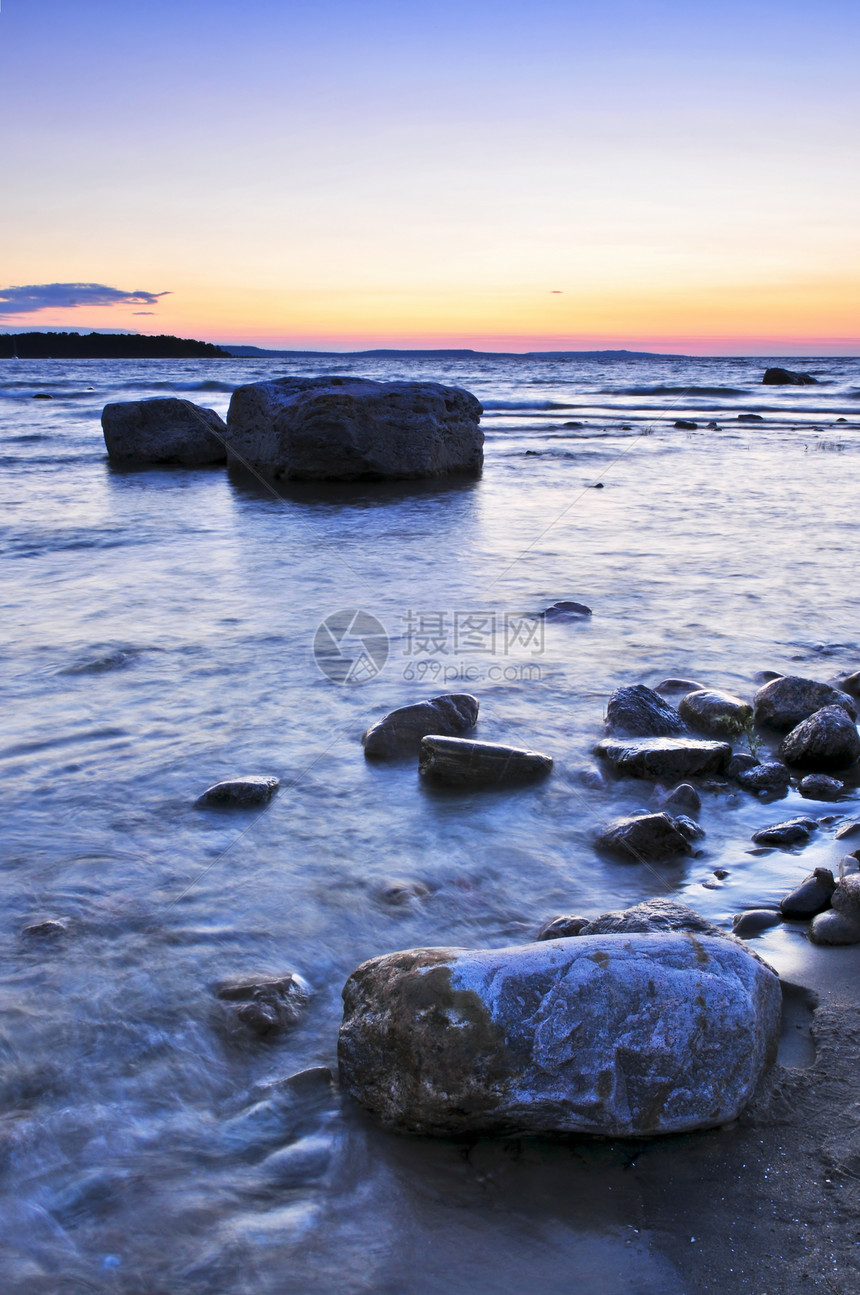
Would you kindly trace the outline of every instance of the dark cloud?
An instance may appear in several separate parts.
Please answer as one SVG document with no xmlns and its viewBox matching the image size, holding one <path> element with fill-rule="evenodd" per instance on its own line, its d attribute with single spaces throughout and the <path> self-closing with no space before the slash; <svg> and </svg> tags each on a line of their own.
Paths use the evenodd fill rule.
<svg viewBox="0 0 860 1295">
<path fill-rule="evenodd" d="M 99 284 L 89 283 L 55 283 L 38 285 L 15 286 L 0 290 L 0 317 L 36 312 L 46 309 L 123 305 L 156 305 L 160 297 L 171 294 L 166 292 L 156 293 L 143 290 L 125 291 Z"/>
</svg>

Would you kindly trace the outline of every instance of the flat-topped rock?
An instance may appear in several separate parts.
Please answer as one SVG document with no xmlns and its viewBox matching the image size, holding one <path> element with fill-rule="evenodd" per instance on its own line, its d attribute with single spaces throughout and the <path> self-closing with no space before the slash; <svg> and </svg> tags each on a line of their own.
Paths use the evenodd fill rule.
<svg viewBox="0 0 860 1295">
<path fill-rule="evenodd" d="M 274 776 L 251 775 L 222 781 L 209 787 L 195 802 L 197 807 L 226 807 L 247 808 L 266 804 L 274 795 L 280 784 L 280 780 Z"/>
<path fill-rule="evenodd" d="M 711 776 L 723 773 L 731 756 L 731 748 L 728 743 L 702 739 L 665 737 L 634 739 L 605 738 L 596 745 L 595 754 L 608 761 L 620 774 L 645 779 L 677 781 L 696 776 Z"/>
<path fill-rule="evenodd" d="M 553 757 L 532 750 L 460 738 L 429 735 L 422 739 L 419 751 L 419 771 L 424 778 L 454 786 L 491 786 L 526 782 L 544 777 L 552 770 Z"/>
<path fill-rule="evenodd" d="M 429 734 L 451 736 L 466 732 L 474 727 L 478 718 L 479 702 L 474 696 L 466 694 L 447 694 L 396 709 L 368 728 L 362 738 L 365 754 L 368 759 L 388 759 L 406 756 L 417 752 L 422 738 Z"/>
<path fill-rule="evenodd" d="M 740 1114 L 775 1055 L 781 1016 L 781 992 L 777 974 L 733 940 L 704 934 L 668 933 L 587 935 L 489 951 L 441 948 L 414 949 L 375 958 L 355 970 L 344 987 L 344 1017 L 338 1041 L 341 1086 L 386 1127 L 436 1135 L 506 1132 L 570 1132 L 632 1138 L 709 1127 L 730 1121 Z"/>
<path fill-rule="evenodd" d="M 813 831 L 817 830 L 818 824 L 814 819 L 799 817 L 765 827 L 754 832 L 751 838 L 756 844 L 781 848 L 787 848 L 798 845 L 803 845 L 808 842 Z"/>
<path fill-rule="evenodd" d="M 155 398 L 138 401 L 110 403 L 104 407 L 101 420 L 106 449 L 111 460 L 120 464 L 134 465 L 175 463 L 185 466 L 196 466 L 227 461 L 227 426 L 215 411 L 178 398 Z"/>
<path fill-rule="evenodd" d="M 853 720 L 858 716 L 855 701 L 847 693 L 827 684 L 797 676 L 780 676 L 767 683 L 756 692 L 754 700 L 755 721 L 781 731 L 791 730 L 822 708 L 837 705 L 842 707 Z"/>
<path fill-rule="evenodd" d="M 685 732 L 685 725 L 677 710 L 667 702 L 658 692 L 643 685 L 631 685 L 617 688 L 612 694 L 607 705 L 606 724 L 611 733 L 632 736 L 662 736 Z"/>
<path fill-rule="evenodd" d="M 700 689 L 684 695 L 678 703 L 678 712 L 685 723 L 692 729 L 717 737 L 730 738 L 743 732 L 753 719 L 753 709 L 750 704 L 725 692 L 709 689 Z"/>
<path fill-rule="evenodd" d="M 818 380 L 808 373 L 788 370 L 781 367 L 771 367 L 766 370 L 762 380 L 762 385 L 782 385 L 797 386 L 816 385 Z"/>
<path fill-rule="evenodd" d="M 689 852 L 691 846 L 678 821 L 666 813 L 629 816 L 614 820 L 600 834 L 597 841 L 598 848 L 630 862 L 651 861 Z"/>
<path fill-rule="evenodd" d="M 850 768 L 860 757 L 860 736 L 853 718 L 839 705 L 829 705 L 819 710 L 792 730 L 781 743 L 779 754 L 786 764 L 814 772 L 827 772 Z"/>
<path fill-rule="evenodd" d="M 285 378 L 241 386 L 233 394 L 228 412 L 229 462 L 248 465 L 268 476 L 300 480 L 345 480 L 431 478 L 452 473 L 478 473 L 483 463 L 483 434 L 478 426 L 483 407 L 469 391 L 432 382 L 403 381 L 384 383 L 354 377 L 333 375 L 314 378 Z"/>
</svg>

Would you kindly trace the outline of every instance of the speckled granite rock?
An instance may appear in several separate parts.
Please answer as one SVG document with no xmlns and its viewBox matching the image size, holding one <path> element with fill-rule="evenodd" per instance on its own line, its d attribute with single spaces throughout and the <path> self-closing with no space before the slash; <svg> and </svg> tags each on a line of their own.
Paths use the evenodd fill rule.
<svg viewBox="0 0 860 1295">
<path fill-rule="evenodd" d="M 344 1017 L 339 1040 L 340 1081 L 348 1093 L 389 1128 L 441 1135 L 503 1131 L 576 1132 L 621 1137 L 685 1131 L 724 1123 L 739 1115 L 775 1055 L 781 1016 L 781 988 L 776 973 L 732 940 L 685 933 L 583 936 L 494 950 L 415 949 L 375 958 L 355 970 L 344 987 Z"/>
<path fill-rule="evenodd" d="M 390 759 L 417 753 L 422 738 L 429 734 L 450 736 L 466 732 L 476 725 L 479 708 L 478 699 L 467 694 L 448 694 L 396 709 L 374 724 L 364 734 L 362 740 L 366 757 L 370 759 Z"/>
</svg>

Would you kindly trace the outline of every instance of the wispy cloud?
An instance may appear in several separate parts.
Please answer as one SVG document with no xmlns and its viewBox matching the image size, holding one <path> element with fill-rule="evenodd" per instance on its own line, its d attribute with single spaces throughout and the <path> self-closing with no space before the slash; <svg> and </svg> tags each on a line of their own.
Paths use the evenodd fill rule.
<svg viewBox="0 0 860 1295">
<path fill-rule="evenodd" d="M 80 307 L 127 305 L 151 306 L 158 303 L 159 298 L 170 294 L 166 292 L 155 293 L 143 290 L 126 291 L 96 283 L 55 283 L 36 285 L 16 286 L 0 289 L 0 317 L 38 312 L 47 309 L 64 309 Z"/>
</svg>

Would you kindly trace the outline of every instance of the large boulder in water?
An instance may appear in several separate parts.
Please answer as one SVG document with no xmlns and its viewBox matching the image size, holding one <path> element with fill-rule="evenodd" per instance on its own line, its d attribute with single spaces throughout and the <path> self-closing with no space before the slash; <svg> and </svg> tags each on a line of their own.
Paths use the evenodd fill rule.
<svg viewBox="0 0 860 1295">
<path fill-rule="evenodd" d="M 854 700 L 846 693 L 827 684 L 797 676 L 780 676 L 767 683 L 756 692 L 754 700 L 755 722 L 782 731 L 789 731 L 822 708 L 836 705 L 842 707 L 853 720 L 857 718 L 857 710 Z"/>
<path fill-rule="evenodd" d="M 474 696 L 467 694 L 448 694 L 396 709 L 367 729 L 362 738 L 365 754 L 368 759 L 389 759 L 416 753 L 423 737 L 430 734 L 451 736 L 463 733 L 473 728 L 477 721 L 479 702 Z"/>
<path fill-rule="evenodd" d="M 483 463 L 483 435 L 478 425 L 483 407 L 469 391 L 432 382 L 403 381 L 384 383 L 348 376 L 327 376 L 316 378 L 286 378 L 241 386 L 233 393 L 228 413 L 229 463 L 248 466 L 268 476 L 300 480 L 341 480 L 430 478 L 453 473 L 478 473 Z"/>
<path fill-rule="evenodd" d="M 113 462 L 130 465 L 176 463 L 185 466 L 195 466 L 226 461 L 227 426 L 215 411 L 178 398 L 157 398 L 138 401 L 110 403 L 104 407 L 101 421 L 107 452 Z"/>
<path fill-rule="evenodd" d="M 776 1053 L 781 1014 L 781 992 L 777 974 L 736 942 L 711 935 L 669 932 L 664 934 L 590 935 L 494 950 L 414 949 L 372 959 L 352 973 L 344 988 L 344 1017 L 339 1040 L 340 1079 L 344 1088 L 387 1127 L 439 1135 L 508 1131 L 588 1133 L 614 1137 L 647 1136 L 714 1126 L 736 1118 Z"/>
<path fill-rule="evenodd" d="M 685 732 L 685 726 L 677 710 L 655 691 L 643 685 L 630 685 L 617 688 L 612 694 L 607 705 L 606 720 L 607 726 L 611 732 L 644 737 L 673 735 Z"/>
<path fill-rule="evenodd" d="M 792 371 L 779 367 L 771 367 L 766 370 L 762 380 L 762 385 L 785 385 L 796 386 L 817 385 L 817 379 L 807 373 Z"/>
<path fill-rule="evenodd" d="M 816 772 L 826 772 L 848 768 L 860 758 L 860 738 L 855 723 L 842 706 L 830 705 L 819 710 L 792 730 L 781 743 L 779 755 L 786 764 Z"/>
</svg>

